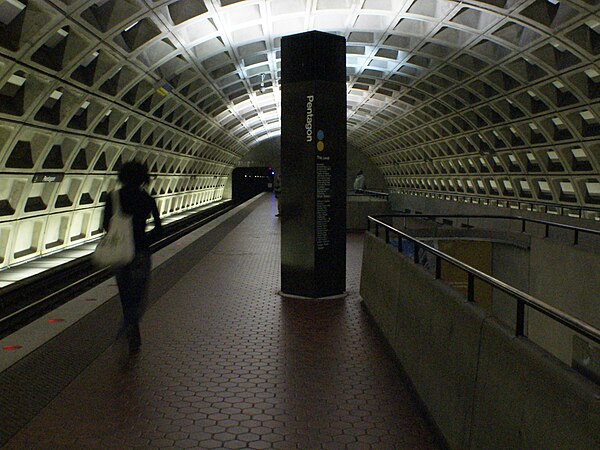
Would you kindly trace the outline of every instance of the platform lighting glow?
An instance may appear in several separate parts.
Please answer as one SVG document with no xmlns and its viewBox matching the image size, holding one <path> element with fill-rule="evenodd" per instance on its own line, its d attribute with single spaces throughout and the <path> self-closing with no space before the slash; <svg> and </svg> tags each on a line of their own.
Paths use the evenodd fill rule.
<svg viewBox="0 0 600 450">
<path fill-rule="evenodd" d="M 14 74 L 8 79 L 8 83 L 18 86 L 22 86 L 25 82 L 27 80 L 23 77 Z"/>
<path fill-rule="evenodd" d="M 273 137 L 273 134 L 269 133 L 265 133 L 265 134 L 256 137 L 255 142 L 257 142 L 257 143 L 267 139 L 269 139 Z"/>
<path fill-rule="evenodd" d="M 598 78 L 600 78 L 600 73 L 594 69 L 589 69 L 585 71 L 585 73 L 590 79 L 594 80 Z"/>
<path fill-rule="evenodd" d="M 586 188 L 589 194 L 590 195 L 596 197 L 600 196 L 600 183 L 596 182 L 589 182 L 591 183 L 586 183 Z"/>
<path fill-rule="evenodd" d="M 99 56 L 99 52 L 97 51 L 94 52 L 82 60 L 81 64 L 86 67 L 89 66 L 90 63 Z"/>
<path fill-rule="evenodd" d="M 573 185 L 569 182 L 568 181 L 566 182 L 561 182 L 559 183 L 561 190 L 565 193 L 569 194 L 573 194 L 575 193 Z"/>
<path fill-rule="evenodd" d="M 259 90 L 261 94 L 264 94 L 266 89 L 265 86 L 265 77 L 266 77 L 265 73 L 261 73 L 261 79 L 260 86 Z"/>
<path fill-rule="evenodd" d="M 27 268 L 25 265 L 23 269 L 19 269 L 18 272 L 13 272 L 10 274 L 15 281 L 20 281 L 38 274 L 47 269 L 43 268 Z"/>
<path fill-rule="evenodd" d="M 135 22 L 126 28 L 125 27 L 124 32 L 126 32 L 130 30 L 134 27 L 140 22 L 138 21 Z"/>
<path fill-rule="evenodd" d="M 15 0 L 8 0 L 1 5 L 0 12 L 0 22 L 7 25 L 15 19 L 26 7 L 26 5 L 19 1 Z"/>
</svg>

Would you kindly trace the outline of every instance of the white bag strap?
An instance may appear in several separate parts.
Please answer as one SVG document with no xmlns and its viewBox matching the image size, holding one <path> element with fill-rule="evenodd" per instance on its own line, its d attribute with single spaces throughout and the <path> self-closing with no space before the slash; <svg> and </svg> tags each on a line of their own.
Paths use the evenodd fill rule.
<svg viewBox="0 0 600 450">
<path fill-rule="evenodd" d="M 112 191 L 113 211 L 113 215 L 117 214 L 121 214 L 119 190 L 115 190 L 113 191 Z"/>
</svg>

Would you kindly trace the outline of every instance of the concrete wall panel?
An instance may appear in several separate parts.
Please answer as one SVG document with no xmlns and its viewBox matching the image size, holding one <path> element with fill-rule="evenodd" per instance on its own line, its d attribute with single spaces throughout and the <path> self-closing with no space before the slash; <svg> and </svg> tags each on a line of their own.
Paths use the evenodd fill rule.
<svg viewBox="0 0 600 450">
<path fill-rule="evenodd" d="M 492 270 L 491 274 L 496 278 L 509 284 L 525 292 L 529 292 L 529 250 L 515 245 L 493 242 L 492 263 Z M 514 298 L 498 290 L 493 290 L 492 314 L 499 320 L 510 328 L 515 330 L 517 301 Z"/>
<path fill-rule="evenodd" d="M 363 273 L 361 280 L 361 294 L 380 327 L 390 342 L 404 369 L 433 416 L 444 435 L 453 448 L 463 448 L 467 441 L 476 376 L 480 328 L 484 314 L 465 302 L 464 298 L 441 282 L 433 280 L 428 272 L 377 239 L 368 232 L 365 238 Z M 396 327 L 389 322 L 392 317 L 396 317 Z M 390 282 L 394 289 L 386 290 L 383 286 L 390 286 Z M 390 273 L 395 278 L 385 279 Z M 382 313 L 391 315 L 382 317 Z"/>
<path fill-rule="evenodd" d="M 600 449 L 600 387 L 587 380 L 526 339 L 513 337 L 509 330 L 492 319 L 486 321 L 483 328 L 474 415 L 470 448 L 503 449 Z"/>
<path fill-rule="evenodd" d="M 370 233 L 366 233 L 360 292 L 369 310 L 391 344 L 407 375 L 451 448 L 496 449 L 580 448 L 585 449 L 600 448 L 600 388 L 527 339 L 514 337 L 512 331 L 493 318 L 486 318 L 482 309 L 466 302 L 462 296 L 439 280 L 434 280 L 429 273 Z"/>
<path fill-rule="evenodd" d="M 397 262 L 401 269 L 401 286 L 398 299 L 398 326 L 393 345 L 396 352 L 422 399 L 428 407 L 451 447 L 464 448 L 468 438 L 479 348 L 479 335 L 483 314 L 466 302 L 462 296 L 439 281 L 435 281 L 427 271 L 401 255 L 396 255 Z"/>
<path fill-rule="evenodd" d="M 360 292 L 370 312 L 387 338 L 395 335 L 395 329 L 397 321 L 396 312 L 396 305 L 400 284 L 400 268 L 395 262 L 394 253 L 385 250 L 386 245 L 384 241 L 373 238 L 365 240 L 361 278 Z"/>
<path fill-rule="evenodd" d="M 366 196 L 353 195 L 347 197 L 347 210 L 346 225 L 347 229 L 356 231 L 361 230 L 366 230 L 368 227 L 368 216 L 383 214 L 389 214 L 390 210 L 389 203 L 384 199 L 377 198 Z"/>
<path fill-rule="evenodd" d="M 584 251 L 571 246 L 567 246 L 548 239 L 532 239 L 530 257 L 530 294 L 578 318 L 587 322 L 596 327 L 600 327 L 600 308 L 598 308 L 598 294 L 600 290 L 600 277 L 598 271 L 600 256 L 595 253 Z M 572 356 L 572 332 L 568 329 L 543 317 L 533 310 L 528 317 L 528 328 L 529 338 L 561 358 L 565 363 L 570 364 Z"/>
</svg>

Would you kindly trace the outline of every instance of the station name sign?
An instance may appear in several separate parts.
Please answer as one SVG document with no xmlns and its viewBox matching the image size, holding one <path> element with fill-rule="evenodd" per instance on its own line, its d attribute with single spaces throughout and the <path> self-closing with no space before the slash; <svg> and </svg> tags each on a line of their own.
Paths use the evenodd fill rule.
<svg viewBox="0 0 600 450">
<path fill-rule="evenodd" d="M 36 173 L 33 177 L 33 183 L 48 183 L 61 182 L 64 178 L 64 173 Z"/>
<path fill-rule="evenodd" d="M 306 104 L 306 121 L 305 125 L 306 135 L 306 142 L 308 143 L 312 142 L 313 138 L 313 109 L 314 95 L 307 95 L 306 98 L 307 103 Z"/>
</svg>

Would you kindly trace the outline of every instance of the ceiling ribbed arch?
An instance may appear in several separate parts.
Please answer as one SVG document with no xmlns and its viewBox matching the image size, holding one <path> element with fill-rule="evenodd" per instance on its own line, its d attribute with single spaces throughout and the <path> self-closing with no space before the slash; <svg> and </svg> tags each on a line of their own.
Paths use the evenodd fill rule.
<svg viewBox="0 0 600 450">
<path fill-rule="evenodd" d="M 410 0 L 6 0 L 0 2 L 0 167 L 3 179 L 0 189 L 0 221 L 7 222 L 49 215 L 74 214 L 81 205 L 97 210 L 112 182 L 109 178 L 124 160 L 136 157 L 147 162 L 156 176 L 154 191 L 159 195 L 164 215 L 220 198 L 227 176 L 249 149 L 280 134 L 280 37 L 314 29 L 343 35 L 347 41 L 348 140 L 379 167 L 391 191 L 545 202 L 590 209 L 600 207 L 600 131 L 599 2 L 595 0 L 490 0 L 486 1 Z M 64 171 L 67 179 L 58 187 L 29 186 L 29 173 L 50 169 Z M 90 237 L 96 229 L 90 224 L 81 235 Z M 174 183 L 168 179 L 178 177 L 190 181 Z"/>
</svg>

